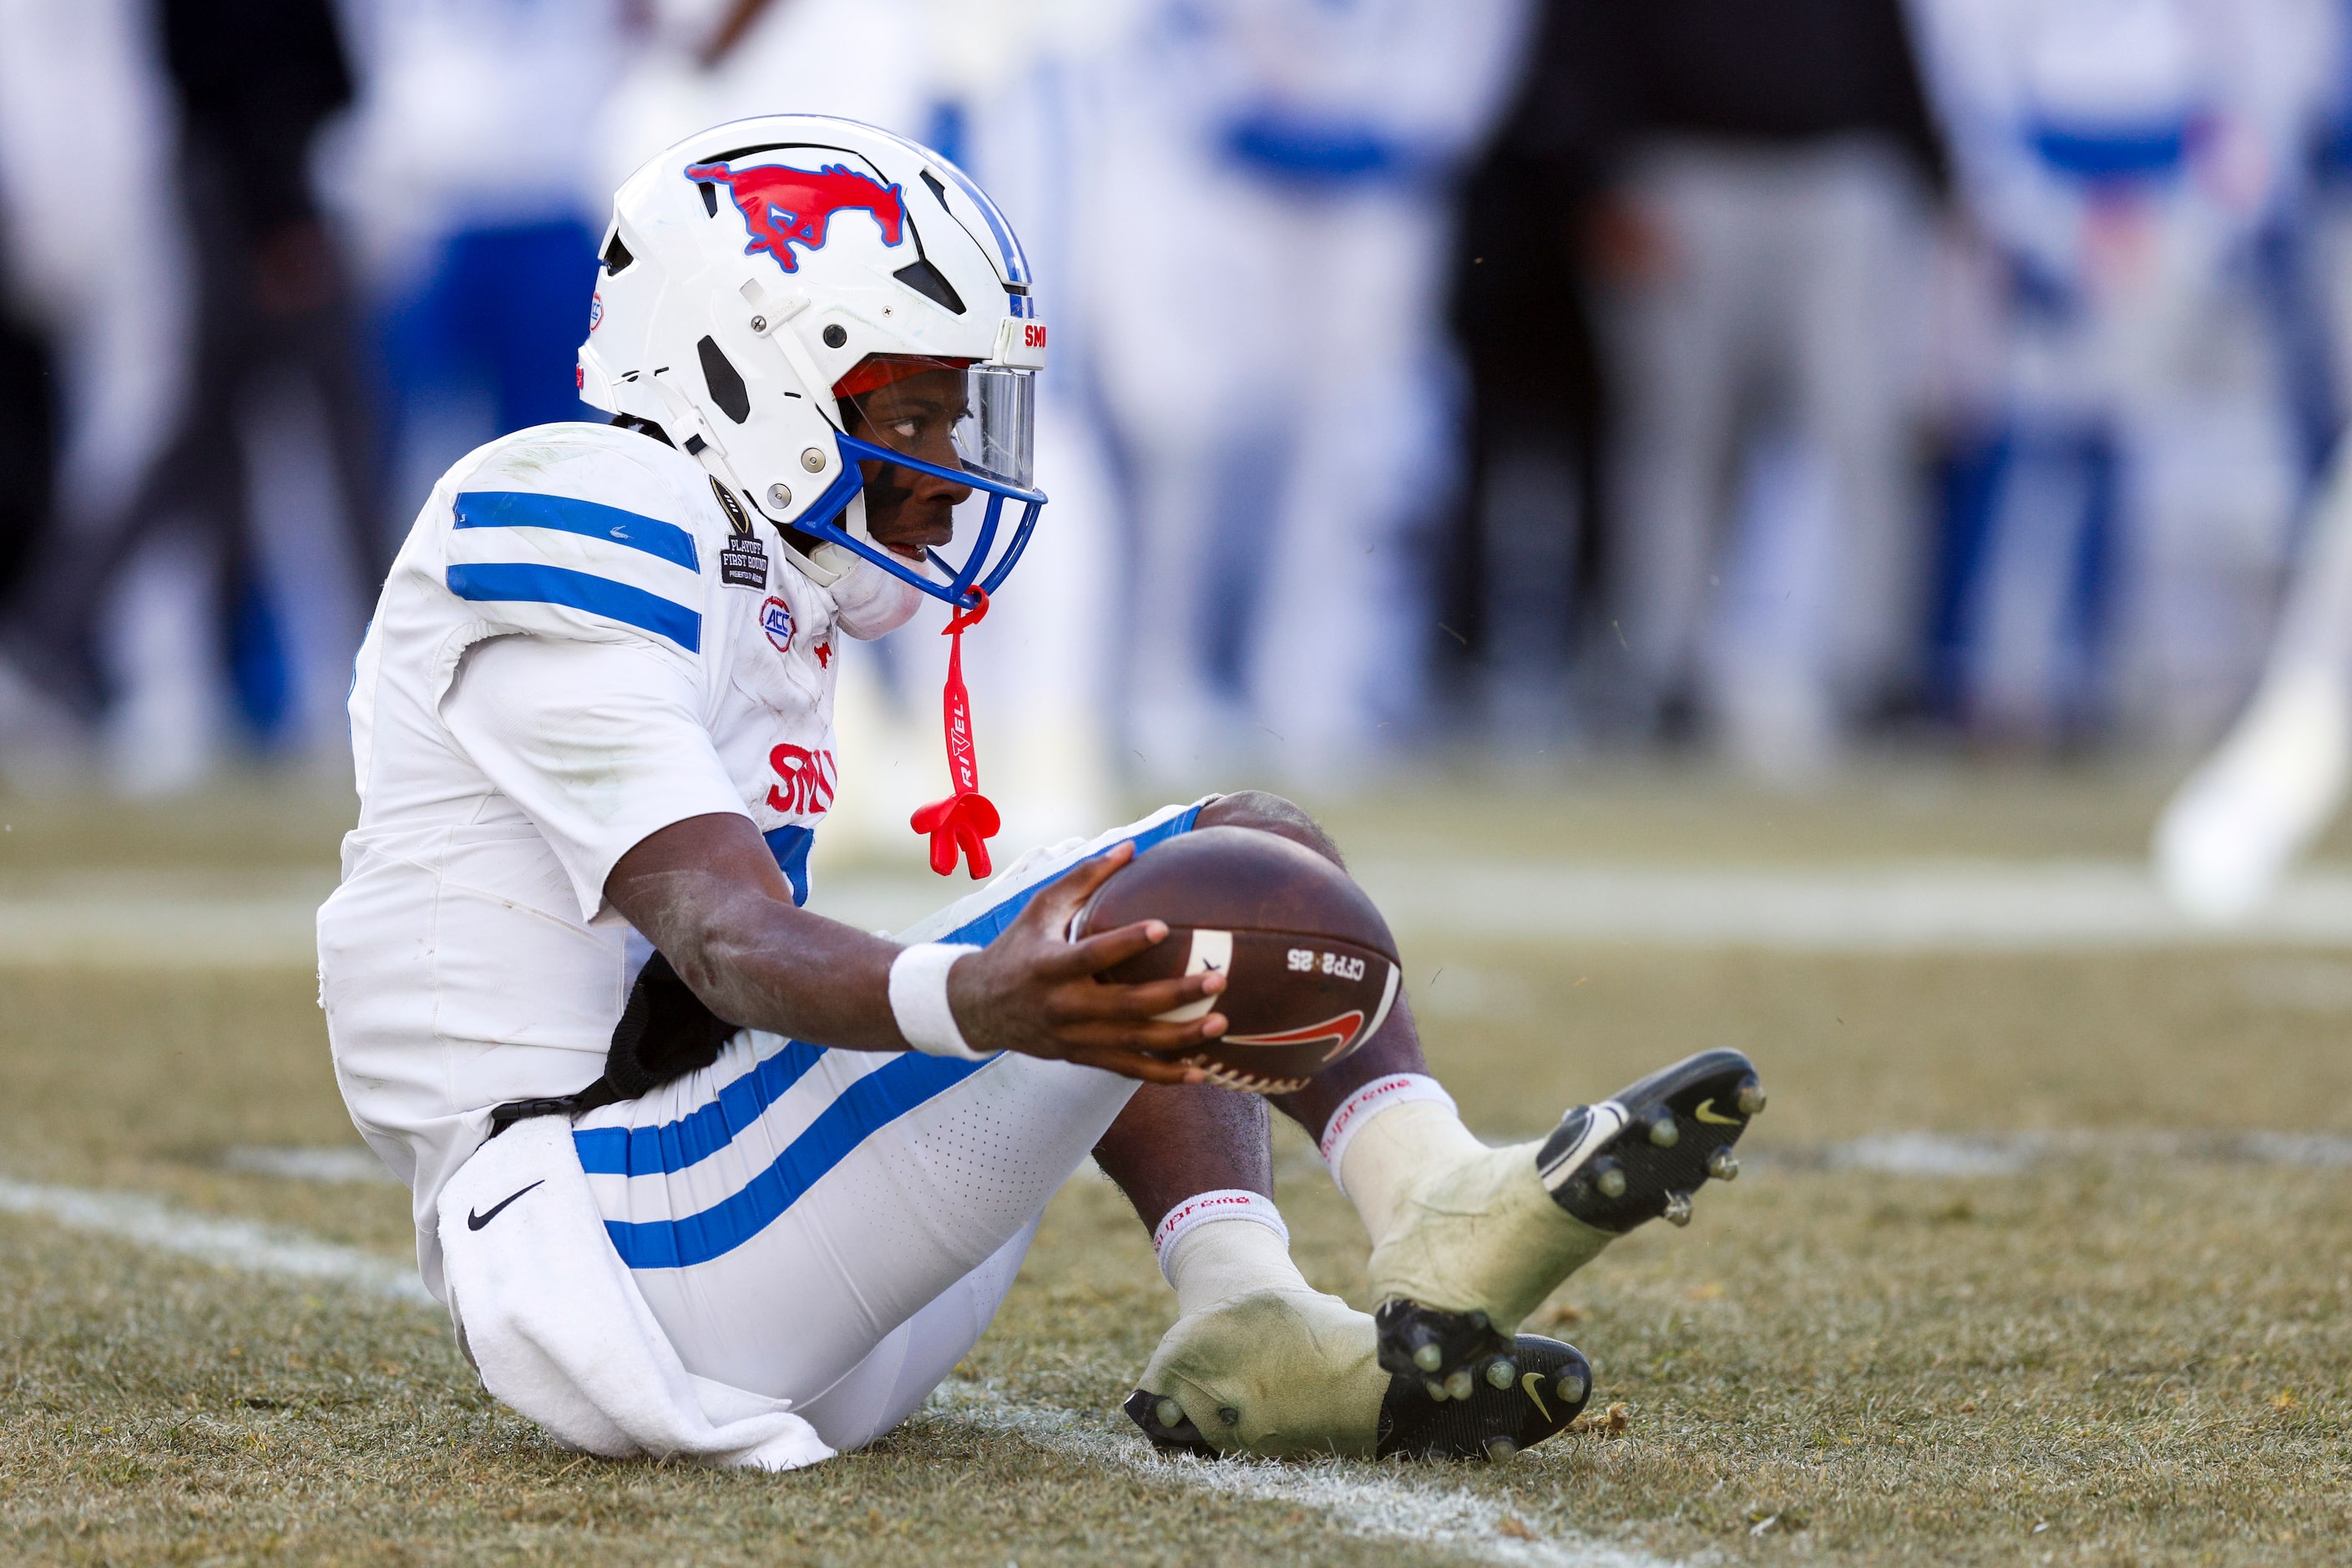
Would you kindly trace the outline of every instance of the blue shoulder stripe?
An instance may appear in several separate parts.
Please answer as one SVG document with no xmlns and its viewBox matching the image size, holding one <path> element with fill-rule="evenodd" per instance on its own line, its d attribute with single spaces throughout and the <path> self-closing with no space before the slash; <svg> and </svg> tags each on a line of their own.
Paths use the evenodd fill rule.
<svg viewBox="0 0 2352 1568">
<path fill-rule="evenodd" d="M 625 510 L 572 498 L 528 492 L 463 492 L 456 498 L 454 527 L 460 530 L 488 528 L 536 528 L 562 531 L 631 548 L 698 573 L 698 558 L 693 535 L 684 528 Z"/>
<path fill-rule="evenodd" d="M 549 565 L 516 563 L 456 563 L 446 567 L 446 586 L 458 597 L 471 601 L 545 603 L 581 610 L 663 636 L 690 652 L 698 652 L 701 617 L 698 611 L 636 587 L 585 573 Z"/>
</svg>

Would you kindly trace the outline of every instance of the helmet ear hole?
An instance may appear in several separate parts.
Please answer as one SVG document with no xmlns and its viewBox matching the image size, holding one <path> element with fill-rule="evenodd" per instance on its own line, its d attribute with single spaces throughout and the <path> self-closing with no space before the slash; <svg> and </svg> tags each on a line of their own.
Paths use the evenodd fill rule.
<svg viewBox="0 0 2352 1568">
<path fill-rule="evenodd" d="M 751 405 L 748 389 L 741 376 L 709 335 L 704 335 L 697 345 L 701 368 L 712 402 L 736 424 L 744 424 L 750 416 Z"/>
<path fill-rule="evenodd" d="M 847 337 L 846 330 L 837 322 L 824 326 L 822 334 L 823 341 L 828 348 L 838 349 L 845 344 Z"/>
<path fill-rule="evenodd" d="M 894 272 L 892 276 L 909 289 L 956 315 L 966 313 L 965 304 L 945 275 L 926 258 L 919 258 L 916 261 Z"/>
</svg>

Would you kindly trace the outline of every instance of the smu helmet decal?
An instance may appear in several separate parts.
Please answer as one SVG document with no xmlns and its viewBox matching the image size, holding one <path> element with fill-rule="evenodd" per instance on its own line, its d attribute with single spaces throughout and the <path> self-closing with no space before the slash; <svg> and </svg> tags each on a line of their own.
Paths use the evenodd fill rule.
<svg viewBox="0 0 2352 1568">
<path fill-rule="evenodd" d="M 842 163 L 827 163 L 814 173 L 784 165 L 761 165 L 737 171 L 724 162 L 687 165 L 685 177 L 702 184 L 726 184 L 751 237 L 745 254 L 769 254 L 787 274 L 799 270 L 793 245 L 813 252 L 825 245 L 832 216 L 845 210 L 865 210 L 874 218 L 887 247 L 901 245 L 907 222 L 900 185 L 883 184 Z"/>
</svg>

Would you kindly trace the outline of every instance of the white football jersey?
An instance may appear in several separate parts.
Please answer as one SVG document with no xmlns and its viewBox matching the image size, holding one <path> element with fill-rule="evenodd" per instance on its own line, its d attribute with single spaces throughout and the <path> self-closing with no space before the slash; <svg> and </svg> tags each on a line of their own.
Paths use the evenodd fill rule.
<svg viewBox="0 0 2352 1568">
<path fill-rule="evenodd" d="M 836 788 L 833 726 L 837 629 L 833 595 L 789 563 L 770 524 L 749 522 L 696 462 L 656 439 L 622 428 L 570 423 L 517 432 L 467 456 L 437 483 L 394 565 L 358 658 L 350 710 L 361 815 L 342 850 L 342 883 L 319 913 L 321 996 L 340 1083 L 363 1137 L 413 1188 L 425 1280 L 441 1289 L 434 1205 L 442 1184 L 481 1142 L 495 1104 L 575 1092 L 595 1080 L 629 989 L 650 948 L 602 898 L 604 880 L 623 853 L 664 826 L 711 812 L 750 816 L 804 902 L 808 844 Z"/>
</svg>

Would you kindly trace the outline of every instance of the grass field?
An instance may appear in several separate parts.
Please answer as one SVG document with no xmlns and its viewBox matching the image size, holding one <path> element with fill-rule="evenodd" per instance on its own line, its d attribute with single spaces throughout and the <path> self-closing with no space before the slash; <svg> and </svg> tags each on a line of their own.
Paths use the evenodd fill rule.
<svg viewBox="0 0 2352 1568">
<path fill-rule="evenodd" d="M 870 1451 L 781 1479 L 591 1460 L 563 1452 L 478 1390 L 435 1312 L 363 1288 L 257 1274 L 30 1213 L 0 1216 L 0 1553 L 37 1562 L 473 1561 L 940 1563 L 1525 1562 L 2339 1563 L 2352 1529 L 2352 953 L 2214 946 L 1877 954 L 1454 941 L 1423 931 L 1406 941 L 1434 1062 L 1480 1132 L 1515 1138 L 1672 1055 L 1718 1043 L 1750 1051 L 1773 1092 L 1739 1183 L 1708 1190 L 1688 1231 L 1647 1227 L 1568 1284 L 1547 1321 L 1590 1353 L 1625 1430 L 1566 1436 L 1502 1467 L 1201 1465 L 1154 1460 L 1114 1409 L 1173 1310 L 1139 1227 L 1107 1183 L 1082 1176 L 1057 1198 L 1007 1310 L 931 1408 Z M 159 1200 L 190 1230 L 241 1219 L 397 1264 L 409 1251 L 405 1193 L 376 1181 L 301 1179 L 241 1168 L 236 1151 L 357 1148 L 330 1079 L 310 975 L 284 963 L 155 966 L 118 949 L 70 963 L 0 961 L 0 1183 Z M 1918 774 L 1802 804 L 1760 800 L 1701 782 L 1605 779 L 1575 795 L 1429 794 L 1335 813 L 1343 837 L 1484 857 L 1789 866 L 1952 856 L 2013 859 L 2136 855 L 2158 792 L 2134 780 Z M 268 792 L 194 810 L 122 813 L 89 804 L 0 805 L 0 901 L 151 876 L 221 889 L 331 879 L 340 802 Z M 1303 1138 L 1284 1137 L 1279 1194 L 1310 1279 L 1361 1300 L 1361 1241 Z M 1917 1132 L 1927 1150 L 1989 1151 L 1979 1174 L 1862 1153 L 1874 1135 Z"/>
</svg>

